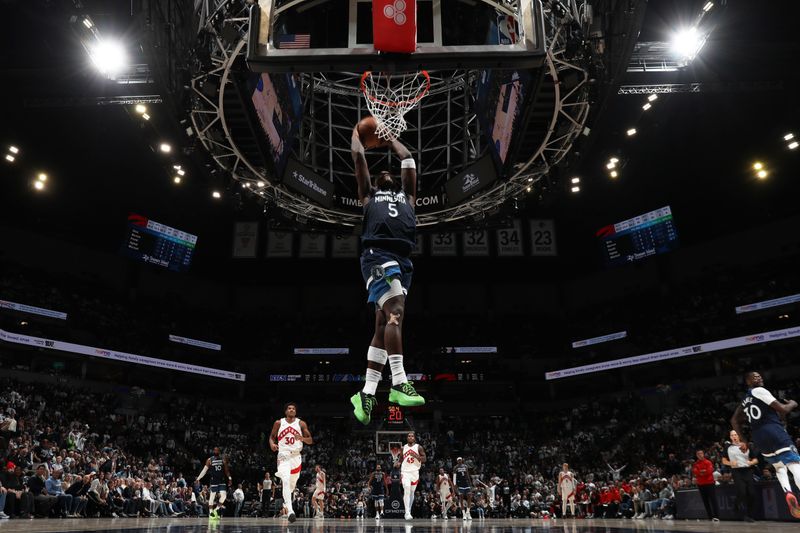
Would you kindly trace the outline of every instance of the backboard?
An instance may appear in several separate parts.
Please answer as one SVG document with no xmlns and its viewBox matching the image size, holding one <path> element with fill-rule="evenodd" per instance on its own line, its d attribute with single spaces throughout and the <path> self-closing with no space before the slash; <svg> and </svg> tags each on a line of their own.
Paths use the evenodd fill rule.
<svg viewBox="0 0 800 533">
<path fill-rule="evenodd" d="M 438 69 L 502 68 L 534 68 L 542 65 L 545 59 L 543 15 L 540 0 L 414 0 L 416 12 L 416 51 L 408 54 L 379 53 L 373 46 L 373 0 L 260 0 L 251 7 L 247 61 L 250 69 L 259 72 L 319 72 L 412 71 Z"/>
</svg>

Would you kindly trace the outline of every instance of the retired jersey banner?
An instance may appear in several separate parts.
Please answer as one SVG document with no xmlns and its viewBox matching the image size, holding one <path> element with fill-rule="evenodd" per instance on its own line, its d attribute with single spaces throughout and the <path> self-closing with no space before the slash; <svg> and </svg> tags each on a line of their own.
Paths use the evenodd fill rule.
<svg viewBox="0 0 800 533">
<path fill-rule="evenodd" d="M 424 235 L 417 234 L 414 248 L 412 251 L 412 255 L 423 255 L 424 251 Z"/>
<path fill-rule="evenodd" d="M 555 225 L 553 220 L 530 220 L 531 238 L 531 256 L 556 256 L 557 254 L 555 231 Z"/>
<path fill-rule="evenodd" d="M 358 256 L 359 244 L 359 240 L 357 236 L 353 235 L 335 235 L 332 240 L 332 258 L 353 258 Z"/>
<path fill-rule="evenodd" d="M 267 244 L 267 252 L 266 254 L 268 258 L 291 258 L 293 253 L 293 233 L 285 232 L 272 231 L 274 232 L 269 232 Z"/>
<path fill-rule="evenodd" d="M 431 235 L 431 256 L 454 256 L 457 254 L 456 249 L 456 239 L 453 233 L 442 232 Z"/>
<path fill-rule="evenodd" d="M 300 242 L 299 257 L 304 258 L 325 258 L 326 239 L 326 235 L 321 233 L 303 233 L 300 237 Z"/>
<path fill-rule="evenodd" d="M 255 258 L 256 256 L 259 230 L 257 222 L 237 222 L 234 227 L 233 258 Z"/>
<path fill-rule="evenodd" d="M 514 220 L 512 228 L 497 229 L 497 250 L 498 256 L 523 256 L 522 235 L 520 220 Z"/>
<path fill-rule="evenodd" d="M 477 230 L 475 231 L 467 231 L 463 233 L 463 252 L 465 256 L 489 256 L 488 234 L 486 230 Z"/>
</svg>

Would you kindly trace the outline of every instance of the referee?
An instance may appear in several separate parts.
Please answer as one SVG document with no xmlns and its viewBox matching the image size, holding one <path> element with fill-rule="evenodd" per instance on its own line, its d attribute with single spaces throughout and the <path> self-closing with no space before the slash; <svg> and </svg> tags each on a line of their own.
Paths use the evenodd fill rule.
<svg viewBox="0 0 800 533">
<path fill-rule="evenodd" d="M 736 504 L 738 509 L 744 512 L 744 521 L 749 522 L 755 522 L 753 515 L 755 490 L 752 467 L 759 462 L 756 458 L 751 457 L 751 451 L 747 443 L 741 441 L 737 432 L 732 430 L 730 434 L 731 443 L 727 450 L 727 457 L 723 457 L 723 464 L 731 468 L 737 496 Z"/>
</svg>

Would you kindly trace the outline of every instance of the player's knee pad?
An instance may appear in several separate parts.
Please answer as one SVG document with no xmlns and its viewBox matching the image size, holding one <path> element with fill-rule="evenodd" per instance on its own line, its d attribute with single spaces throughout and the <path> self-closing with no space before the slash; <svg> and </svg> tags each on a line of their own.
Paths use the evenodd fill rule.
<svg viewBox="0 0 800 533">
<path fill-rule="evenodd" d="M 393 278 L 389 284 L 389 290 L 380 297 L 377 303 L 379 308 L 383 309 L 385 303 L 395 297 L 404 295 L 403 287 L 399 279 Z M 384 310 L 385 313 L 390 313 L 387 319 L 387 326 L 392 325 L 392 315 L 389 310 Z M 402 315 L 402 308 L 399 313 Z"/>
<path fill-rule="evenodd" d="M 371 346 L 370 346 L 367 353 L 367 360 L 381 365 L 385 365 L 388 359 L 388 353 L 386 350 Z"/>
</svg>

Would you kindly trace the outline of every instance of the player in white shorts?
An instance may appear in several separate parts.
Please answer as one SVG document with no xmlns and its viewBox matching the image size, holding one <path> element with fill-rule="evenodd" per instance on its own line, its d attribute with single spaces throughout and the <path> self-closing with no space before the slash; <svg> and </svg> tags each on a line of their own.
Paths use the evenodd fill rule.
<svg viewBox="0 0 800 533">
<path fill-rule="evenodd" d="M 315 467 L 316 479 L 315 489 L 311 500 L 312 507 L 315 511 L 315 518 L 320 519 L 324 518 L 324 502 L 326 495 L 326 472 L 318 463 Z"/>
<path fill-rule="evenodd" d="M 414 495 L 419 479 L 419 471 L 422 465 L 426 460 L 426 456 L 424 450 L 420 445 L 416 443 L 415 432 L 409 432 L 407 436 L 407 444 L 403 446 L 401 462 L 401 479 L 403 491 L 403 497 L 405 509 L 405 520 L 412 520 L 411 508 L 414 501 Z"/>
<path fill-rule="evenodd" d="M 447 513 L 453 502 L 453 496 L 452 483 L 450 477 L 445 472 L 444 468 L 440 468 L 437 476 L 436 485 L 437 491 L 439 492 L 442 512 L 441 513 L 443 519 L 447 521 L 448 517 Z"/>
<path fill-rule="evenodd" d="M 277 471 L 276 476 L 282 480 L 282 493 L 289 522 L 294 522 L 296 517 L 292 507 L 292 495 L 300 474 L 302 461 L 301 452 L 304 444 L 313 445 L 313 440 L 305 422 L 296 417 L 296 403 L 290 402 L 285 405 L 285 417 L 274 422 L 269 441 L 272 451 L 278 453 L 277 460 Z"/>
<path fill-rule="evenodd" d="M 566 517 L 568 502 L 570 508 L 571 516 L 575 519 L 575 492 L 577 483 L 574 474 L 569 470 L 569 466 L 567 463 L 563 463 L 561 472 L 559 472 L 558 485 L 558 492 L 561 496 L 562 502 L 562 517 Z"/>
</svg>

